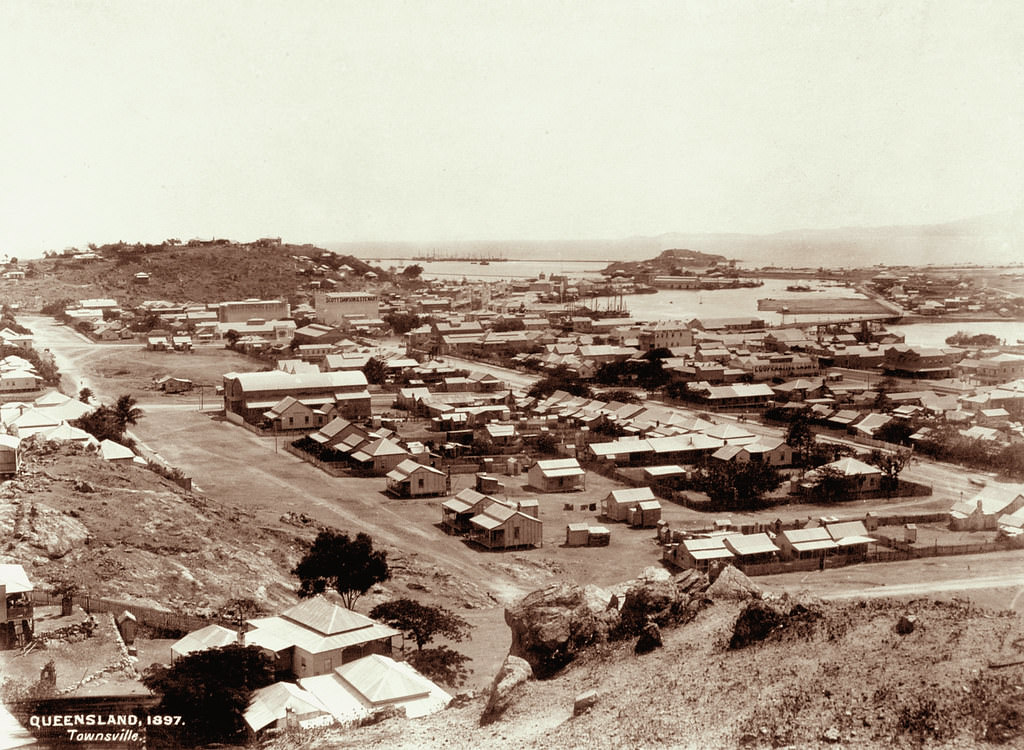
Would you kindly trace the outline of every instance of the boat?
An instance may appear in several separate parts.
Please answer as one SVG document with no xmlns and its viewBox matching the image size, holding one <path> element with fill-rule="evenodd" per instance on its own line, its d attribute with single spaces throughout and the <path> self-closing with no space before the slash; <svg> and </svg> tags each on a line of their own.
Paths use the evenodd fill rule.
<svg viewBox="0 0 1024 750">
<path fill-rule="evenodd" d="M 794 284 L 786 287 L 786 291 L 797 292 L 809 292 L 813 290 L 809 285 L 803 284 Z"/>
</svg>

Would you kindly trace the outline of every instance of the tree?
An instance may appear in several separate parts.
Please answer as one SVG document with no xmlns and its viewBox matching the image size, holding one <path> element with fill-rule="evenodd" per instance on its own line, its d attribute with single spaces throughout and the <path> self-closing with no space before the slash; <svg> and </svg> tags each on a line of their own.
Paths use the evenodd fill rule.
<svg viewBox="0 0 1024 750">
<path fill-rule="evenodd" d="M 143 411 L 136 407 L 136 399 L 129 394 L 124 394 L 117 399 L 114 409 L 114 413 L 117 419 L 122 426 L 122 433 L 128 425 L 134 425 L 143 415 Z"/>
<path fill-rule="evenodd" d="M 445 646 L 441 646 L 433 648 L 418 650 L 411 653 L 407 658 L 408 663 L 425 676 L 433 681 L 442 683 L 454 688 L 460 687 L 465 681 L 471 670 L 465 666 L 470 659 L 465 655 Z"/>
<path fill-rule="evenodd" d="M 87 413 L 76 419 L 71 421 L 72 425 L 87 432 L 100 441 L 108 439 L 117 442 L 122 442 L 124 435 L 124 427 L 111 408 L 105 405 L 99 405 L 94 411 Z"/>
<path fill-rule="evenodd" d="M 402 335 L 419 326 L 421 321 L 417 315 L 409 313 L 388 313 L 383 317 L 384 321 L 388 324 L 396 335 Z"/>
<path fill-rule="evenodd" d="M 369 384 L 384 384 L 386 376 L 386 369 L 384 361 L 377 357 L 370 357 L 367 361 L 362 370 Z"/>
<path fill-rule="evenodd" d="M 87 387 L 83 387 L 79 392 L 78 396 L 78 400 L 84 403 L 88 404 L 94 395 L 92 391 Z"/>
<path fill-rule="evenodd" d="M 496 332 L 501 332 L 520 331 L 525 330 L 525 323 L 523 319 L 518 317 L 511 317 L 507 318 L 503 317 L 494 323 L 492 330 Z"/>
<path fill-rule="evenodd" d="M 422 266 L 418 264 L 412 264 L 412 265 L 405 267 L 402 272 L 402 276 L 408 279 L 418 279 L 424 270 Z"/>
<path fill-rule="evenodd" d="M 413 599 L 404 598 L 379 604 L 370 611 L 369 616 L 402 631 L 404 635 L 415 641 L 418 651 L 439 635 L 456 642 L 461 642 L 467 637 L 470 626 L 468 622 L 456 614 L 443 607 L 425 605 Z"/>
<path fill-rule="evenodd" d="M 814 488 L 817 494 L 822 501 L 829 503 L 846 500 L 854 489 L 854 480 L 833 466 L 826 465 L 817 467 Z"/>
<path fill-rule="evenodd" d="M 872 451 L 868 458 L 868 462 L 881 470 L 883 475 L 883 484 L 887 490 L 895 489 L 899 484 L 898 476 L 909 462 L 912 454 L 911 450 L 905 449 L 892 452 L 877 450 Z"/>
<path fill-rule="evenodd" d="M 600 393 L 596 396 L 607 402 L 611 402 L 615 401 L 626 404 L 639 404 L 643 403 L 642 399 L 632 391 L 626 390 L 613 390 Z"/>
<path fill-rule="evenodd" d="M 215 743 L 244 743 L 247 729 L 243 716 L 249 704 L 253 691 L 272 683 L 274 678 L 274 665 L 262 649 L 254 646 L 229 645 L 225 647 L 194 652 L 183 657 L 169 667 L 156 664 L 147 669 L 142 679 L 144 685 L 161 696 L 159 707 L 154 713 L 182 716 L 184 720 L 179 724 L 165 727 L 163 732 L 151 727 L 148 736 L 155 747 L 190 747 Z"/>
<path fill-rule="evenodd" d="M 805 409 L 800 411 L 789 426 L 786 437 L 786 443 L 796 451 L 801 465 L 806 465 L 808 456 L 815 443 L 815 437 L 810 428 L 809 412 Z"/>
<path fill-rule="evenodd" d="M 878 411 L 884 411 L 892 407 L 892 402 L 888 394 L 894 391 L 898 388 L 898 381 L 893 376 L 885 376 L 875 386 L 877 394 L 873 403 L 872 408 Z"/>
<path fill-rule="evenodd" d="M 234 348 L 237 342 L 240 337 L 239 332 L 233 329 L 229 329 L 224 335 L 224 337 L 227 342 L 229 348 Z"/>
<path fill-rule="evenodd" d="M 592 394 L 590 388 L 578 380 L 577 376 L 564 365 L 560 365 L 555 368 L 544 378 L 536 382 L 529 390 L 527 395 L 536 398 L 546 398 L 556 391 L 563 390 L 575 396 L 590 398 Z"/>
<path fill-rule="evenodd" d="M 717 508 L 724 510 L 751 510 L 765 507 L 764 496 L 778 488 L 784 479 L 777 469 L 764 462 L 725 462 L 713 460 L 698 470 L 695 479 L 695 483 L 698 489 L 706 493 Z"/>
<path fill-rule="evenodd" d="M 347 608 L 352 609 L 357 599 L 375 585 L 391 577 L 386 552 L 373 549 L 372 537 L 361 532 L 352 540 L 348 535 L 325 529 L 317 536 L 309 550 L 291 573 L 300 578 L 299 596 L 307 597 L 322 593 L 329 588 L 338 592 Z"/>
<path fill-rule="evenodd" d="M 911 423 L 901 420 L 893 419 L 881 426 L 875 431 L 874 438 L 881 441 L 896 444 L 904 444 L 908 442 L 910 436 L 916 432 L 918 427 Z"/>
</svg>

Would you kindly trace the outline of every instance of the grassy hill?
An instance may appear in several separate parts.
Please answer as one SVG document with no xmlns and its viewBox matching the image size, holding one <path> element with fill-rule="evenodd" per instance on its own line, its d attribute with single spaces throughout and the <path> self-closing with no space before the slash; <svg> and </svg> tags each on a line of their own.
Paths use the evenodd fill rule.
<svg viewBox="0 0 1024 750">
<path fill-rule="evenodd" d="M 344 263 L 363 273 L 372 269 L 385 279 L 386 273 L 350 256 L 324 255 L 326 251 L 311 245 L 240 243 L 219 240 L 196 246 L 166 245 L 105 245 L 96 249 L 101 259 L 81 260 L 61 256 L 31 262 L 29 276 L 21 282 L 0 282 L 0 295 L 29 309 L 37 309 L 55 300 L 100 297 L 112 297 L 125 306 L 153 299 L 177 301 L 208 302 L 252 298 L 286 298 L 294 303 L 306 295 L 313 279 L 342 278 L 336 269 Z M 148 283 L 138 283 L 135 277 L 140 271 L 150 275 Z M 321 274 L 316 266 L 327 266 L 329 270 Z"/>
</svg>

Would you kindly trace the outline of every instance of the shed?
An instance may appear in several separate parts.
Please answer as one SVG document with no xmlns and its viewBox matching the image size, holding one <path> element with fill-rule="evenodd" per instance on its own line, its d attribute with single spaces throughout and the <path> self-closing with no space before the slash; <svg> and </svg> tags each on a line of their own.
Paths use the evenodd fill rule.
<svg viewBox="0 0 1024 750">
<path fill-rule="evenodd" d="M 588 535 L 587 546 L 609 546 L 611 534 L 610 530 L 603 526 L 593 526 L 588 528 Z"/>
<path fill-rule="evenodd" d="M 539 519 L 540 515 L 538 499 L 533 498 L 532 498 L 522 500 L 517 503 L 517 509 L 522 512 L 528 515 Z"/>
<path fill-rule="evenodd" d="M 566 530 L 566 546 L 572 547 L 585 546 L 589 545 L 589 526 L 585 523 L 572 523 L 567 525 Z"/>
<path fill-rule="evenodd" d="M 631 526 L 637 528 L 648 528 L 655 527 L 661 519 L 662 511 L 662 507 L 659 501 L 655 499 L 653 500 L 641 501 L 629 509 L 628 519 Z"/>
<path fill-rule="evenodd" d="M 488 494 L 499 494 L 504 492 L 505 486 L 496 476 L 482 472 L 476 474 L 476 491 Z"/>
<path fill-rule="evenodd" d="M 685 477 L 687 473 L 685 469 L 677 465 L 661 465 L 657 466 L 644 467 L 643 471 L 645 480 L 652 482 L 663 481 L 678 478 Z"/>
<path fill-rule="evenodd" d="M 267 728 L 286 730 L 299 728 L 306 729 L 332 725 L 335 720 L 327 707 L 314 695 L 292 683 L 286 682 L 278 682 L 254 691 L 251 697 L 249 706 L 244 715 L 245 722 L 253 733 L 258 733 Z"/>
<path fill-rule="evenodd" d="M 192 652 L 227 646 L 239 642 L 239 636 L 237 632 L 217 624 L 213 624 L 191 632 L 171 645 L 172 661 L 181 658 Z"/>
</svg>

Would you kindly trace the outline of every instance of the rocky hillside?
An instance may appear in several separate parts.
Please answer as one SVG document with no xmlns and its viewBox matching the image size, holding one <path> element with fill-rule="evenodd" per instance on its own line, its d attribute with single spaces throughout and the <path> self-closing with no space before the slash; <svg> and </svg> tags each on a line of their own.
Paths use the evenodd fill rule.
<svg viewBox="0 0 1024 750">
<path fill-rule="evenodd" d="M 257 297 L 295 300 L 307 290 L 310 280 L 342 276 L 335 270 L 344 264 L 361 274 L 371 270 L 386 279 L 387 273 L 351 256 L 321 256 L 326 251 L 311 245 L 240 243 L 219 240 L 212 243 L 195 246 L 181 245 L 109 245 L 96 248 L 102 259 L 82 261 L 59 256 L 30 263 L 31 271 L 25 280 L 0 283 L 0 289 L 6 301 L 18 303 L 27 308 L 62 299 L 112 297 L 126 306 L 150 299 L 207 302 Z M 150 275 L 148 283 L 140 284 L 134 278 L 140 271 Z"/>
<path fill-rule="evenodd" d="M 21 563 L 38 589 L 62 579 L 77 583 L 90 595 L 199 616 L 211 615 L 235 598 L 254 599 L 269 612 L 295 603 L 297 581 L 290 573 L 321 527 L 306 515 L 289 513 L 272 523 L 258 519 L 251 510 L 228 506 L 201 493 L 186 491 L 170 480 L 142 466 L 111 464 L 72 445 L 38 444 L 32 439 L 23 442 L 23 465 L 17 477 L 0 483 L 0 563 Z M 495 606 L 487 586 L 421 559 L 417 552 L 382 546 L 387 552 L 392 579 L 370 592 L 359 604 L 367 609 L 379 602 L 415 591 L 419 598 L 472 611 Z"/>
<path fill-rule="evenodd" d="M 496 698 L 464 696 L 445 712 L 417 721 L 395 719 L 361 729 L 282 737 L 268 744 L 273 748 L 454 748 L 645 747 L 956 748 L 1019 747 L 1024 740 L 1024 625 L 1014 612 L 987 612 L 963 603 L 873 601 L 836 604 L 788 597 L 766 600 L 738 574 L 720 586 L 686 573 L 673 581 L 641 581 L 629 586 L 615 615 L 598 591 L 556 585 L 531 595 L 506 613 L 513 630 L 513 648 L 537 664 L 540 651 L 569 661 L 548 679 L 523 681 L 531 669 L 525 660 L 509 657 Z M 622 637 L 621 624 L 644 613 L 639 636 Z M 656 622 L 662 645 L 642 643 Z"/>
<path fill-rule="evenodd" d="M 0 483 L 0 537 L 9 540 L 0 554 L 0 562 L 21 563 L 37 586 L 46 589 L 46 582 L 67 579 L 77 583 L 89 594 L 190 613 L 206 614 L 236 596 L 253 596 L 238 590 L 238 581 L 263 581 L 254 597 L 272 605 L 294 601 L 294 582 L 286 572 L 305 535 L 281 533 L 254 527 L 244 512 L 223 508 L 145 468 L 133 465 L 113 465 L 72 446 L 25 442 L 22 470 L 15 479 Z"/>
</svg>

